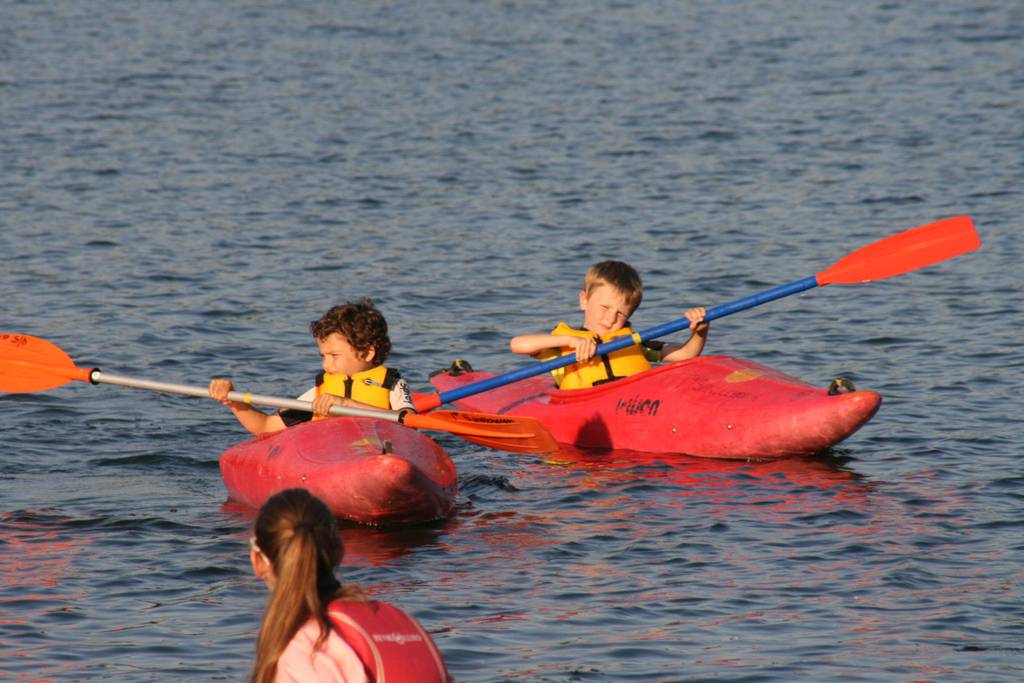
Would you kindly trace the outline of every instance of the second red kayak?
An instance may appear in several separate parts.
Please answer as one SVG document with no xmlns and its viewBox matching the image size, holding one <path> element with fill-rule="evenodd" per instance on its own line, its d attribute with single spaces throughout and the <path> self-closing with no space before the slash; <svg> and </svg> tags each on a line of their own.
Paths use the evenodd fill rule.
<svg viewBox="0 0 1024 683">
<path fill-rule="evenodd" d="M 220 458 L 221 473 L 230 498 L 258 509 L 271 495 L 288 488 L 302 487 L 323 500 L 337 517 L 374 525 L 416 524 L 446 517 L 453 509 L 457 492 L 456 469 L 447 452 L 426 435 L 396 423 L 371 418 L 337 417 L 303 423 L 272 434 L 264 435 L 229 448 Z"/>
<path fill-rule="evenodd" d="M 763 460 L 809 455 L 826 450 L 853 434 L 877 412 L 882 397 L 874 391 L 841 391 L 818 388 L 766 366 L 729 356 L 704 356 L 686 361 L 659 366 L 642 373 L 587 389 L 564 391 L 554 388 L 550 376 L 533 377 L 458 400 L 455 405 L 466 410 L 536 417 L 559 443 L 586 448 L 618 449 L 732 459 Z M 486 373 L 450 369 L 431 378 L 441 393 L 494 376 Z"/>
</svg>

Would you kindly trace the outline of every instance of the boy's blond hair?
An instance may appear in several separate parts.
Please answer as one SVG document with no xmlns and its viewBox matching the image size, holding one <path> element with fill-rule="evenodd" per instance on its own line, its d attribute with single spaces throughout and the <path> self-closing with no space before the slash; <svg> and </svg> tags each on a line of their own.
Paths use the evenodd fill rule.
<svg viewBox="0 0 1024 683">
<path fill-rule="evenodd" d="M 641 278 L 635 269 L 623 261 L 607 260 L 592 265 L 588 270 L 585 276 L 583 289 L 589 297 L 594 289 L 602 285 L 607 285 L 612 287 L 620 293 L 625 299 L 632 312 L 639 306 L 642 300 L 643 290 Z"/>
</svg>

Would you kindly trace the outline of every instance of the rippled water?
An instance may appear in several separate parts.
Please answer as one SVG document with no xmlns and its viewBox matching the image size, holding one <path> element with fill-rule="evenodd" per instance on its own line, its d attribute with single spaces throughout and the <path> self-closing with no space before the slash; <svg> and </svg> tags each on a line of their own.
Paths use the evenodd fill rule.
<svg viewBox="0 0 1024 683">
<path fill-rule="evenodd" d="M 458 511 L 443 523 L 398 530 L 346 527 L 347 578 L 413 612 L 431 631 L 460 681 L 1017 681 L 1024 677 L 1024 468 L 1021 464 L 1020 231 L 1024 169 L 1024 7 L 1008 2 L 697 2 L 314 3 L 0 2 L 0 279 L 5 291 L 0 330 L 41 336 L 63 347 L 79 365 L 150 379 L 198 384 L 225 373 L 255 392 L 295 395 L 319 365 L 306 325 L 336 301 L 370 294 L 389 317 L 396 349 L 392 361 L 423 391 L 429 372 L 463 356 L 480 369 L 509 370 L 523 363 L 507 351 L 508 337 L 575 317 L 575 292 L 587 264 L 610 256 L 631 261 L 645 277 L 645 301 L 633 320 L 641 329 L 677 317 L 685 306 L 723 302 L 813 274 L 855 248 L 901 230 L 957 214 L 973 215 L 985 245 L 979 252 L 891 281 L 807 293 L 714 323 L 709 351 L 746 357 L 820 385 L 843 374 L 886 398 L 875 420 L 836 450 L 812 459 L 753 465 L 626 453 L 563 453 L 547 458 L 488 451 L 441 434 L 461 473 Z M 247 674 L 265 592 L 248 574 L 245 543 L 252 512 L 227 502 L 217 466 L 218 453 L 245 436 L 227 412 L 213 402 L 78 383 L 36 395 L 0 395 L 0 680 L 242 680 Z"/>
</svg>

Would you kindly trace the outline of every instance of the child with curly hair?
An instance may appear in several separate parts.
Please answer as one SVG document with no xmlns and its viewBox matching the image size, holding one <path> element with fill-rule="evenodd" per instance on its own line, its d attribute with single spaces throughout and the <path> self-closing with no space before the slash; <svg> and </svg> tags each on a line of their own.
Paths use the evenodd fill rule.
<svg viewBox="0 0 1024 683">
<path fill-rule="evenodd" d="M 249 404 L 228 400 L 228 393 L 234 389 L 231 380 L 224 378 L 212 379 L 208 388 L 211 397 L 227 406 L 243 426 L 253 434 L 279 431 L 297 423 L 328 416 L 331 408 L 337 406 L 399 410 L 414 410 L 409 386 L 397 370 L 383 366 L 392 348 L 385 318 L 368 298 L 332 307 L 319 319 L 309 325 L 322 357 L 322 372 L 317 375 L 315 385 L 298 398 L 312 403 L 312 413 L 294 410 L 282 410 L 267 415 Z"/>
</svg>

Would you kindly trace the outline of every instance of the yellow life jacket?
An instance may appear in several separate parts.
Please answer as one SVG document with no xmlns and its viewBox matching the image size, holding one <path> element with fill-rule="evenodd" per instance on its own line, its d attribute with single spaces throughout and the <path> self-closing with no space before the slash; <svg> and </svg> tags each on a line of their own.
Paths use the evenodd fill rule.
<svg viewBox="0 0 1024 683">
<path fill-rule="evenodd" d="M 595 357 L 586 363 L 569 365 L 551 371 L 557 386 L 562 390 L 587 388 L 649 370 L 651 366 L 642 348 L 637 343 L 628 347 Z M 628 325 L 617 331 L 601 337 L 588 330 L 575 329 L 562 322 L 552 330 L 551 335 L 569 335 L 592 338 L 601 343 L 625 336 L 630 336 L 634 333 Z M 575 353 L 570 347 L 543 351 L 536 356 L 544 360 Z"/>
<path fill-rule="evenodd" d="M 326 393 L 355 400 L 376 407 L 387 409 L 391 409 L 390 394 L 400 376 L 397 371 L 383 366 L 378 366 L 353 375 L 320 373 L 317 377 L 316 396 Z"/>
</svg>

